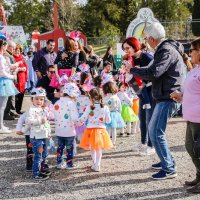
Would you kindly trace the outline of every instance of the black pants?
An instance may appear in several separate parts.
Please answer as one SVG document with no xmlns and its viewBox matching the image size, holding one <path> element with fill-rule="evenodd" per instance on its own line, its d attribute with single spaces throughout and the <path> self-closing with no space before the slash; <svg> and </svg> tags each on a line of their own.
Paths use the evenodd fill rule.
<svg viewBox="0 0 200 200">
<path fill-rule="evenodd" d="M 197 141 L 197 138 L 200 137 L 200 123 L 187 122 L 186 136 L 185 145 L 186 149 L 188 153 L 192 159 L 194 166 L 195 164 L 196 170 L 196 178 L 199 182 L 200 180 L 200 161 L 199 157 L 195 153 L 194 149 L 195 141 Z"/>
<path fill-rule="evenodd" d="M 15 105 L 16 111 L 18 114 L 21 110 L 24 96 L 24 92 L 22 93 L 20 93 L 15 96 Z"/>
<path fill-rule="evenodd" d="M 13 103 L 14 96 L 9 96 L 8 99 L 6 107 L 4 113 L 4 115 L 10 114 L 11 109 L 12 110 L 15 110 L 15 106 L 14 108 Z"/>
</svg>

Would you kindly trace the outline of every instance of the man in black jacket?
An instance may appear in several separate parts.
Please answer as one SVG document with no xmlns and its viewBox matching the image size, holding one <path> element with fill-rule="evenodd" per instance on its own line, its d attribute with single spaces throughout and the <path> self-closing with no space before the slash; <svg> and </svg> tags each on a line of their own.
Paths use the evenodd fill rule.
<svg viewBox="0 0 200 200">
<path fill-rule="evenodd" d="M 46 72 L 49 65 L 53 65 L 55 60 L 57 56 L 56 52 L 54 51 L 55 45 L 55 41 L 53 39 L 49 39 L 46 44 L 46 45 L 47 46 L 36 52 L 32 61 L 33 67 L 35 72 L 36 72 L 38 79 L 41 79 L 43 75 L 44 77 L 46 74 Z"/>
<path fill-rule="evenodd" d="M 161 180 L 169 178 L 173 178 L 177 176 L 175 162 L 172 156 L 166 140 L 166 136 L 165 132 L 167 123 L 168 121 L 177 110 L 180 105 L 171 99 L 170 95 L 173 91 L 178 90 L 180 91 L 182 88 L 184 77 L 184 63 L 182 58 L 183 50 L 183 46 L 179 43 L 173 40 L 169 40 L 165 39 L 165 32 L 164 28 L 160 23 L 156 22 L 147 27 L 144 32 L 146 36 L 146 39 L 149 44 L 155 51 L 154 57 L 154 61 L 149 64 L 149 66 L 141 68 L 136 68 L 138 67 L 131 68 L 129 64 L 126 70 L 136 77 L 142 78 L 144 80 L 148 80 L 152 81 L 152 93 L 154 100 L 155 98 L 156 104 L 148 128 L 149 133 L 151 141 L 153 145 L 160 160 L 160 162 L 152 165 L 152 168 L 160 170 L 159 172 L 152 175 L 152 179 Z"/>
<path fill-rule="evenodd" d="M 37 87 L 41 87 L 44 88 L 47 94 L 47 98 L 54 104 L 60 97 L 59 93 L 55 93 L 55 88 L 54 88 L 50 86 L 49 85 L 52 78 L 55 72 L 55 69 L 53 65 L 50 65 L 47 69 L 46 76 L 44 76 L 40 79 L 39 80 L 37 84 Z"/>
</svg>

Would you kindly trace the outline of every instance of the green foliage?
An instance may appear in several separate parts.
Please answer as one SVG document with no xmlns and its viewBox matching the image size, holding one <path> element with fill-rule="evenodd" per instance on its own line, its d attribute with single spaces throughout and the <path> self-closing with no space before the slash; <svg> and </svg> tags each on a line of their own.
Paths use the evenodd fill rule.
<svg viewBox="0 0 200 200">
<path fill-rule="evenodd" d="M 133 0 L 88 0 L 87 4 L 81 7 L 72 0 L 56 0 L 59 12 L 59 26 L 66 31 L 79 30 L 86 34 L 89 37 L 113 37 L 125 35 L 129 24 L 136 16 L 140 8 L 144 7 L 148 7 L 153 10 L 155 17 L 160 21 L 186 21 L 190 17 L 193 4 L 193 0 Z M 23 25 L 25 32 L 31 33 L 36 28 L 38 28 L 40 32 L 48 31 L 53 29 L 53 0 L 6 0 L 13 2 L 6 5 L 6 8 L 9 13 L 8 24 L 19 25 Z M 200 0 L 195 0 L 197 7 Z M 198 8 L 196 14 L 200 13 Z M 173 31 L 172 27 L 168 28 Z"/>
<path fill-rule="evenodd" d="M 193 19 L 192 26 L 192 31 L 195 36 L 200 36 L 200 0 L 194 0 L 194 5 L 192 15 L 192 21 Z M 196 21 L 198 22 L 195 22 Z"/>
<path fill-rule="evenodd" d="M 75 5 L 73 0 L 56 0 L 58 6 L 59 16 L 59 22 L 60 28 L 64 29 L 66 31 L 80 30 L 82 21 L 81 15 L 80 8 L 76 3 Z"/>
<path fill-rule="evenodd" d="M 17 1 L 12 1 L 12 5 L 7 5 L 7 9 L 9 13 L 8 18 L 8 24 L 11 25 L 21 25 L 23 26 L 26 33 L 30 33 L 31 32 L 35 29 L 39 29 L 41 33 L 42 32 L 48 31 L 52 26 L 52 21 L 50 15 L 52 11 L 52 0 L 42 0 L 44 1 L 36 0 L 15 0 Z"/>
</svg>

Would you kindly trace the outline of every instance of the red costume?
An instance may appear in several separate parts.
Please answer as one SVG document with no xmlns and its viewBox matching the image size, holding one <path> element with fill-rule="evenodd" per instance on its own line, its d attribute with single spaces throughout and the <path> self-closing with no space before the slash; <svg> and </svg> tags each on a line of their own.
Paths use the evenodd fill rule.
<svg viewBox="0 0 200 200">
<path fill-rule="evenodd" d="M 28 79 L 28 66 L 26 62 L 25 61 L 24 57 L 22 55 L 18 56 L 18 57 L 14 55 L 15 60 L 16 62 L 23 61 L 23 63 L 18 66 L 19 70 L 20 68 L 24 68 L 25 66 L 26 70 L 27 71 L 19 71 L 17 75 L 17 80 L 19 81 L 15 84 L 16 86 L 16 87 L 20 93 L 23 93 L 25 89 L 26 83 Z"/>
</svg>

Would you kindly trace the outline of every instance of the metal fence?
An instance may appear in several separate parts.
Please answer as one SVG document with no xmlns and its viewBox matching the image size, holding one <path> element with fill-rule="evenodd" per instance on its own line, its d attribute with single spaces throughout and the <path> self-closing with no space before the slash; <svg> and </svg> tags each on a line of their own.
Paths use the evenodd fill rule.
<svg viewBox="0 0 200 200">
<path fill-rule="evenodd" d="M 165 28 L 166 32 L 166 36 L 169 38 L 170 38 L 178 40 L 190 40 L 195 38 L 195 37 L 192 32 L 192 27 L 193 23 L 197 23 L 200 27 L 200 20 L 192 21 L 193 20 L 189 20 L 185 21 L 181 21 L 165 22 L 161 22 L 162 24 Z"/>
<path fill-rule="evenodd" d="M 87 37 L 87 44 L 96 45 L 106 45 L 104 44 L 108 45 L 111 45 L 116 43 L 119 42 L 119 38 L 117 37 Z"/>
<path fill-rule="evenodd" d="M 200 27 L 200 19 L 194 21 L 190 19 L 186 20 L 188 21 L 172 21 L 166 22 L 168 21 L 161 22 L 164 27 L 165 27 L 166 33 L 166 37 L 169 38 L 177 40 L 189 40 L 187 41 L 194 39 L 195 37 L 192 32 L 192 24 L 194 23 L 198 23 Z M 120 38 L 122 38 L 121 36 L 117 36 L 115 37 L 87 37 L 87 44 L 96 45 L 111 45 L 120 42 Z"/>
</svg>

